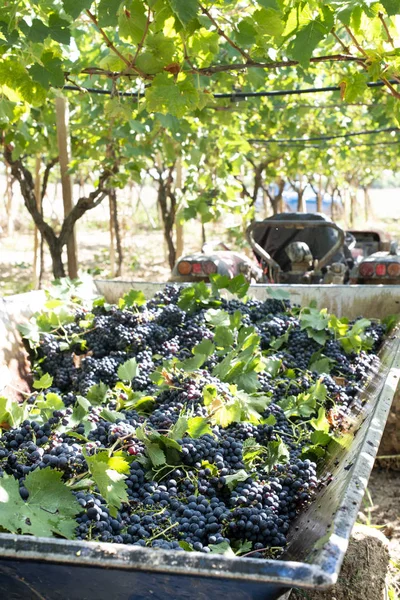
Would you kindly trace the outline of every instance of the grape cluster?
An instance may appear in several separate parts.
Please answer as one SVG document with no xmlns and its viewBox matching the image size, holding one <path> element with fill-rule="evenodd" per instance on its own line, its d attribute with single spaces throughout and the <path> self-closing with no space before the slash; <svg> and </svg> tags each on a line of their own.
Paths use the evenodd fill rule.
<svg viewBox="0 0 400 600">
<path fill-rule="evenodd" d="M 241 379 L 232 378 L 222 381 L 213 374 L 231 348 L 214 350 L 199 369 L 184 371 L 177 362 L 193 357 L 192 349 L 203 340 L 213 341 L 215 328 L 207 319 L 207 306 L 197 305 L 187 312 L 179 306 L 180 288 L 169 284 L 144 305 L 125 308 L 94 306 L 90 314 L 80 308 L 62 330 L 44 334 L 37 348 L 33 368 L 53 376 L 52 387 L 42 394 L 33 393 L 27 404 L 32 414 L 16 427 L 4 430 L 0 439 L 0 477 L 5 473 L 18 479 L 21 499 L 30 499 L 25 482 L 27 475 L 34 470 L 49 468 L 61 472 L 63 482 L 84 478 L 89 469 L 87 457 L 106 450 L 109 456 L 124 457 L 123 478 L 128 500 L 116 511 L 111 509 L 95 484 L 73 493 L 82 509 L 76 520 L 76 535 L 78 539 L 128 544 L 180 551 L 187 549 L 208 553 L 218 544 L 227 543 L 240 554 L 242 546 L 250 547 L 253 558 L 271 557 L 271 549 L 284 548 L 291 522 L 312 499 L 319 484 L 315 463 L 307 453 L 312 431 L 309 415 L 288 418 L 283 407 L 289 397 L 295 402 L 305 396 L 317 381 L 324 385 L 327 395 L 322 405 L 327 412 L 334 408 L 336 423 L 345 420 L 349 410 L 355 405 L 364 380 L 373 372 L 385 329 L 380 323 L 372 323 L 364 332 L 370 339 L 370 349 L 348 354 L 330 331 L 326 330 L 326 342 L 322 347 L 301 326 L 298 313 L 286 300 L 246 301 L 219 299 L 220 309 L 231 315 L 240 310 L 241 318 L 237 329 L 253 327 L 259 339 L 258 353 L 267 362 L 271 356 L 279 362 L 276 373 L 259 367 L 247 376 L 256 386 L 257 392 L 243 392 Z M 207 433 L 174 432 L 182 416 L 207 425 Z M 138 371 L 132 380 L 119 385 L 118 367 L 133 358 L 137 361 Z M 309 370 L 314 359 L 321 355 L 330 359 L 331 372 L 322 374 Z M 103 383 L 108 391 L 103 400 L 86 401 L 90 389 Z M 250 412 L 234 405 L 238 387 L 245 399 L 257 401 Z M 205 405 L 205 385 L 216 391 L 216 403 L 211 407 Z M 274 461 L 270 455 L 279 444 L 285 445 L 287 456 Z M 214 418 L 222 403 L 226 408 L 226 423 Z M 50 408 L 55 394 L 62 402 L 62 407 Z M 66 350 L 66 335 L 72 341 Z M 156 369 L 162 380 L 153 377 Z M 253 457 L 248 447 L 256 449 Z M 43 402 L 46 409 L 36 408 Z"/>
</svg>

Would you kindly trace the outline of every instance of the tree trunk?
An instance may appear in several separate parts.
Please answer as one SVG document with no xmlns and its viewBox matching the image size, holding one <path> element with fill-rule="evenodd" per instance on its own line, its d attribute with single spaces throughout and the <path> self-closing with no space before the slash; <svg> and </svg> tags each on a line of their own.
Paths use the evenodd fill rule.
<svg viewBox="0 0 400 600">
<path fill-rule="evenodd" d="M 34 231 L 33 268 L 33 272 L 32 285 L 33 289 L 39 289 L 40 271 L 40 255 L 41 237 L 40 232 L 37 226 L 35 224 Z M 41 157 L 37 154 L 35 164 L 35 171 L 34 190 L 36 201 L 37 208 L 41 213 L 41 184 L 40 177 L 41 161 Z"/>
<path fill-rule="evenodd" d="M 318 187 L 317 194 L 317 204 L 316 208 L 318 213 L 322 213 L 323 207 L 323 196 L 322 177 L 320 174 L 319 177 Z"/>
<path fill-rule="evenodd" d="M 305 202 L 304 199 L 304 195 L 305 189 L 303 188 L 299 188 L 297 192 L 298 194 L 297 211 L 300 212 L 306 212 Z"/>
<path fill-rule="evenodd" d="M 158 193 L 157 200 L 160 211 L 163 224 L 164 236 L 167 248 L 169 265 L 172 270 L 176 260 L 176 251 L 173 239 L 173 231 L 176 213 L 176 199 L 175 195 L 172 191 L 172 182 L 173 184 L 172 172 L 174 167 L 173 166 L 168 169 L 167 179 L 163 180 L 163 172 L 159 170 L 158 187 Z"/>
<path fill-rule="evenodd" d="M 6 203 L 7 225 L 7 232 L 10 237 L 14 234 L 14 225 L 13 202 L 13 180 L 9 165 L 6 163 L 5 168 L 6 166 Z"/>
<path fill-rule="evenodd" d="M 109 192 L 110 214 L 110 260 L 111 258 L 111 249 L 113 254 L 112 266 L 111 271 L 113 276 L 119 277 L 121 275 L 123 256 L 119 222 L 118 217 L 118 209 L 116 189 L 112 187 Z M 117 260 L 115 260 L 115 248 L 116 250 Z"/>
<path fill-rule="evenodd" d="M 99 205 L 108 193 L 105 185 L 111 176 L 118 171 L 116 165 L 113 170 L 107 169 L 102 172 L 99 178 L 98 186 L 86 197 L 81 197 L 66 218 L 64 218 L 59 236 L 57 236 L 54 230 L 45 220 L 37 206 L 34 182 L 31 172 L 25 167 L 21 159 L 12 159 L 12 145 L 5 145 L 3 152 L 5 161 L 10 165 L 13 177 L 19 182 L 20 187 L 25 206 L 30 214 L 35 224 L 48 245 L 53 263 L 53 273 L 55 278 L 65 277 L 65 273 L 62 261 L 62 251 L 73 231 L 74 226 L 77 220 L 83 216 L 87 211 L 92 209 Z"/>
<path fill-rule="evenodd" d="M 351 228 L 354 227 L 355 222 L 355 218 L 357 206 L 357 202 L 356 193 L 355 191 L 350 191 L 350 209 L 349 220 L 349 224 Z"/>
<path fill-rule="evenodd" d="M 364 198 L 364 217 L 366 224 L 369 220 L 370 216 L 370 209 L 371 205 L 370 202 L 370 198 L 368 188 L 367 186 L 363 186 Z"/>
<path fill-rule="evenodd" d="M 183 256 L 184 250 L 184 227 L 182 222 L 179 218 L 175 218 L 176 244 L 176 258 L 178 259 Z M 178 159 L 176 166 L 176 173 L 175 192 L 182 189 L 182 164 L 181 159 Z"/>
<path fill-rule="evenodd" d="M 59 153 L 59 157 L 61 176 L 62 190 L 64 209 L 64 217 L 67 217 L 71 212 L 73 208 L 72 187 L 71 177 L 68 173 L 70 159 L 69 158 L 68 113 L 65 99 L 61 97 L 57 97 L 55 101 L 56 107 L 57 131 L 57 138 Z M 75 235 L 74 227 L 72 227 L 71 232 L 67 240 L 68 272 L 71 279 L 77 278 L 78 274 L 78 270 Z"/>
<path fill-rule="evenodd" d="M 66 276 L 62 258 L 63 248 L 60 244 L 58 239 L 56 235 L 54 240 L 52 239 L 46 240 L 48 244 L 51 257 L 52 261 L 52 267 L 53 275 L 56 279 L 60 279 Z"/>
</svg>

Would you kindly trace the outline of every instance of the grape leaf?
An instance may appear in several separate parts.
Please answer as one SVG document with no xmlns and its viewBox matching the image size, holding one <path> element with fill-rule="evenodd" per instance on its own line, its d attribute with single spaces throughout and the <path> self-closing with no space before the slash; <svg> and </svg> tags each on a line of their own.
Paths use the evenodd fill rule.
<svg viewBox="0 0 400 600">
<path fill-rule="evenodd" d="M 97 405 L 101 404 L 105 401 L 108 389 L 107 385 L 100 381 L 99 383 L 94 385 L 90 387 L 86 395 L 88 401 L 93 405 Z"/>
<path fill-rule="evenodd" d="M 199 7 L 197 0 L 184 0 L 186 1 L 178 0 L 167 0 L 170 7 L 181 23 L 185 27 L 191 21 L 196 17 Z"/>
<path fill-rule="evenodd" d="M 207 357 L 211 356 L 214 352 L 215 351 L 215 347 L 211 340 L 205 339 L 203 339 L 200 343 L 193 347 L 192 352 L 193 354 L 198 355 L 203 355 Z"/>
<path fill-rule="evenodd" d="M 12 427 L 18 427 L 25 419 L 28 413 L 29 409 L 28 405 L 12 401 L 12 399 L 1 396 L 0 399 L 0 429 L 8 429 Z"/>
<path fill-rule="evenodd" d="M 166 463 L 166 457 L 164 452 L 157 443 L 151 443 L 146 445 L 146 449 L 152 464 L 156 467 L 160 466 Z"/>
<path fill-rule="evenodd" d="M 70 539 L 74 539 L 76 526 L 75 516 L 80 513 L 82 509 L 71 491 L 62 481 L 62 473 L 48 468 L 36 470 L 28 474 L 24 484 L 29 492 L 29 499 L 25 502 L 19 494 L 19 482 L 13 477 L 4 474 L 0 481 L 0 526 L 12 533 L 19 533 L 45 537 L 57 535 Z"/>
<path fill-rule="evenodd" d="M 230 475 L 225 475 L 225 480 L 226 484 L 231 491 L 234 489 L 239 482 L 243 482 L 250 478 L 250 476 L 248 472 L 243 469 L 241 469 L 236 472 Z"/>
<path fill-rule="evenodd" d="M 327 418 L 326 417 L 325 409 L 321 406 L 318 411 L 318 415 L 317 417 L 310 420 L 310 425 L 316 429 L 325 433 L 328 433 L 330 429 L 330 424 Z"/>
<path fill-rule="evenodd" d="M 234 342 L 234 336 L 228 327 L 221 326 L 217 326 L 214 333 L 214 342 L 217 347 L 223 348 L 227 348 L 232 346 Z"/>
<path fill-rule="evenodd" d="M 42 395 L 38 397 L 35 407 L 29 412 L 33 416 L 37 410 L 41 418 L 41 422 L 45 422 L 53 416 L 53 412 L 66 409 L 61 397 L 55 393 L 47 393 L 46 396 Z M 37 420 L 37 416 L 35 416 L 35 420 Z"/>
<path fill-rule="evenodd" d="M 209 544 L 210 552 L 212 554 L 221 554 L 230 557 L 234 557 L 235 555 L 230 545 L 227 541 L 224 541 L 217 544 Z"/>
<path fill-rule="evenodd" d="M 265 470 L 270 473 L 276 465 L 288 462 L 290 457 L 290 453 L 285 443 L 278 437 L 277 441 L 272 441 L 268 442 L 267 446 L 268 454 L 267 454 Z"/>
<path fill-rule="evenodd" d="M 187 431 L 188 427 L 188 419 L 185 417 L 180 417 L 176 422 L 172 428 L 169 434 L 169 437 L 175 440 L 182 439 L 182 438 Z"/>
<path fill-rule="evenodd" d="M 53 382 L 53 377 L 47 373 L 45 373 L 40 379 L 33 382 L 32 387 L 39 390 L 42 389 L 46 389 L 52 386 Z"/>
<path fill-rule="evenodd" d="M 129 501 L 124 480 L 126 479 L 125 475 L 119 472 L 110 466 L 110 458 L 107 451 L 102 451 L 90 457 L 83 448 L 83 454 L 85 457 L 91 476 L 98 488 L 101 495 L 107 503 L 112 516 L 116 516 L 118 510 L 122 504 Z"/>
<path fill-rule="evenodd" d="M 200 95 L 193 82 L 189 77 L 179 81 L 177 81 L 167 73 L 158 73 L 154 78 L 151 86 L 147 88 L 145 94 L 147 102 L 147 110 L 157 112 L 164 114 L 170 113 L 172 115 L 182 118 L 187 111 L 196 109 L 199 105 L 200 99 Z"/>
<path fill-rule="evenodd" d="M 142 38 L 146 27 L 147 19 L 142 0 L 132 0 L 125 4 L 125 9 L 120 12 L 118 21 L 119 29 L 119 35 L 124 39 L 130 39 L 136 44 L 138 44 Z"/>
<path fill-rule="evenodd" d="M 209 309 L 205 315 L 205 319 L 210 325 L 215 326 L 228 326 L 230 323 L 230 315 L 226 311 L 219 309 Z"/>
<path fill-rule="evenodd" d="M 273 288 L 270 287 L 266 288 L 266 292 L 267 292 L 269 297 L 273 299 L 280 300 L 286 300 L 290 299 L 290 293 L 286 290 L 285 290 L 278 288 Z"/>
<path fill-rule="evenodd" d="M 177 361 L 176 366 L 186 372 L 192 372 L 198 369 L 203 365 L 207 358 L 207 356 L 202 354 L 197 354 L 197 352 L 194 356 L 183 361 Z"/>
<path fill-rule="evenodd" d="M 121 1 L 119 0 L 100 0 L 98 7 L 98 21 L 100 27 L 116 27 L 118 24 L 118 11 Z"/>
<path fill-rule="evenodd" d="M 309 370 L 316 373 L 321 374 L 325 373 L 329 374 L 331 370 L 331 365 L 334 361 L 331 359 L 327 357 L 322 357 L 321 355 L 321 358 L 311 363 L 309 367 Z"/>
<path fill-rule="evenodd" d="M 68 14 L 74 19 L 78 17 L 83 10 L 89 9 L 94 0 L 62 0 L 63 4 L 64 11 Z"/>
<path fill-rule="evenodd" d="M 135 306 L 143 306 L 146 302 L 146 298 L 143 292 L 135 289 L 132 289 L 122 297 L 119 302 L 119 308 L 123 309 L 124 308 Z"/>
<path fill-rule="evenodd" d="M 62 44 L 70 44 L 70 22 L 62 18 L 56 13 L 51 13 L 48 20 L 49 28 L 49 34 L 52 39 Z"/>
<path fill-rule="evenodd" d="M 27 38 L 29 40 L 34 43 L 42 43 L 50 35 L 50 31 L 48 26 L 43 23 L 40 19 L 34 18 L 30 26 L 23 18 L 19 25 L 21 30 Z"/>
<path fill-rule="evenodd" d="M 384 7 L 389 17 L 397 14 L 399 13 L 399 5 L 398 0 L 380 0 L 380 2 Z"/>
<path fill-rule="evenodd" d="M 122 381 L 126 381 L 130 382 L 132 379 L 138 375 L 139 371 L 136 359 L 132 358 L 126 361 L 121 365 L 118 368 L 117 372 L 118 376 Z"/>
<path fill-rule="evenodd" d="M 30 74 L 34 80 L 41 84 L 43 87 L 48 88 L 51 86 L 58 87 L 62 87 L 64 83 L 64 72 L 62 68 L 62 61 L 51 52 L 45 52 L 41 58 L 42 64 L 35 63 L 29 70 Z"/>
<path fill-rule="evenodd" d="M 205 418 L 201 417 L 193 417 L 188 419 L 187 432 L 192 438 L 197 438 L 203 435 L 212 435 L 212 431 L 210 426 Z"/>
</svg>

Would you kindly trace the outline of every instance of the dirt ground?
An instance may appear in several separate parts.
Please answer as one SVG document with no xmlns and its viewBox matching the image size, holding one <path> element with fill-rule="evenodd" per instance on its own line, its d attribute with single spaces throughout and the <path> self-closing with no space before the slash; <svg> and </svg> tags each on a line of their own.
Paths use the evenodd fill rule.
<svg viewBox="0 0 400 600">
<path fill-rule="evenodd" d="M 392 471 L 375 468 L 372 473 L 368 486 L 368 491 L 364 498 L 362 510 L 359 516 L 359 521 L 379 528 L 389 540 L 389 548 L 391 559 L 390 568 L 389 585 L 392 589 L 392 595 L 388 597 L 391 600 L 398 600 L 400 597 L 400 471 Z"/>
</svg>

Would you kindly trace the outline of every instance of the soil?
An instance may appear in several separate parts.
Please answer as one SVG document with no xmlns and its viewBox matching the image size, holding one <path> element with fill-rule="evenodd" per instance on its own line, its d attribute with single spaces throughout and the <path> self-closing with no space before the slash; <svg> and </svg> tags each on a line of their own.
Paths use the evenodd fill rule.
<svg viewBox="0 0 400 600">
<path fill-rule="evenodd" d="M 353 535 L 339 578 L 338 583 L 335 587 L 324 592 L 314 592 L 307 590 L 294 590 L 290 596 L 290 600 L 400 600 L 400 472 L 385 470 L 376 466 L 372 473 Z"/>
</svg>

